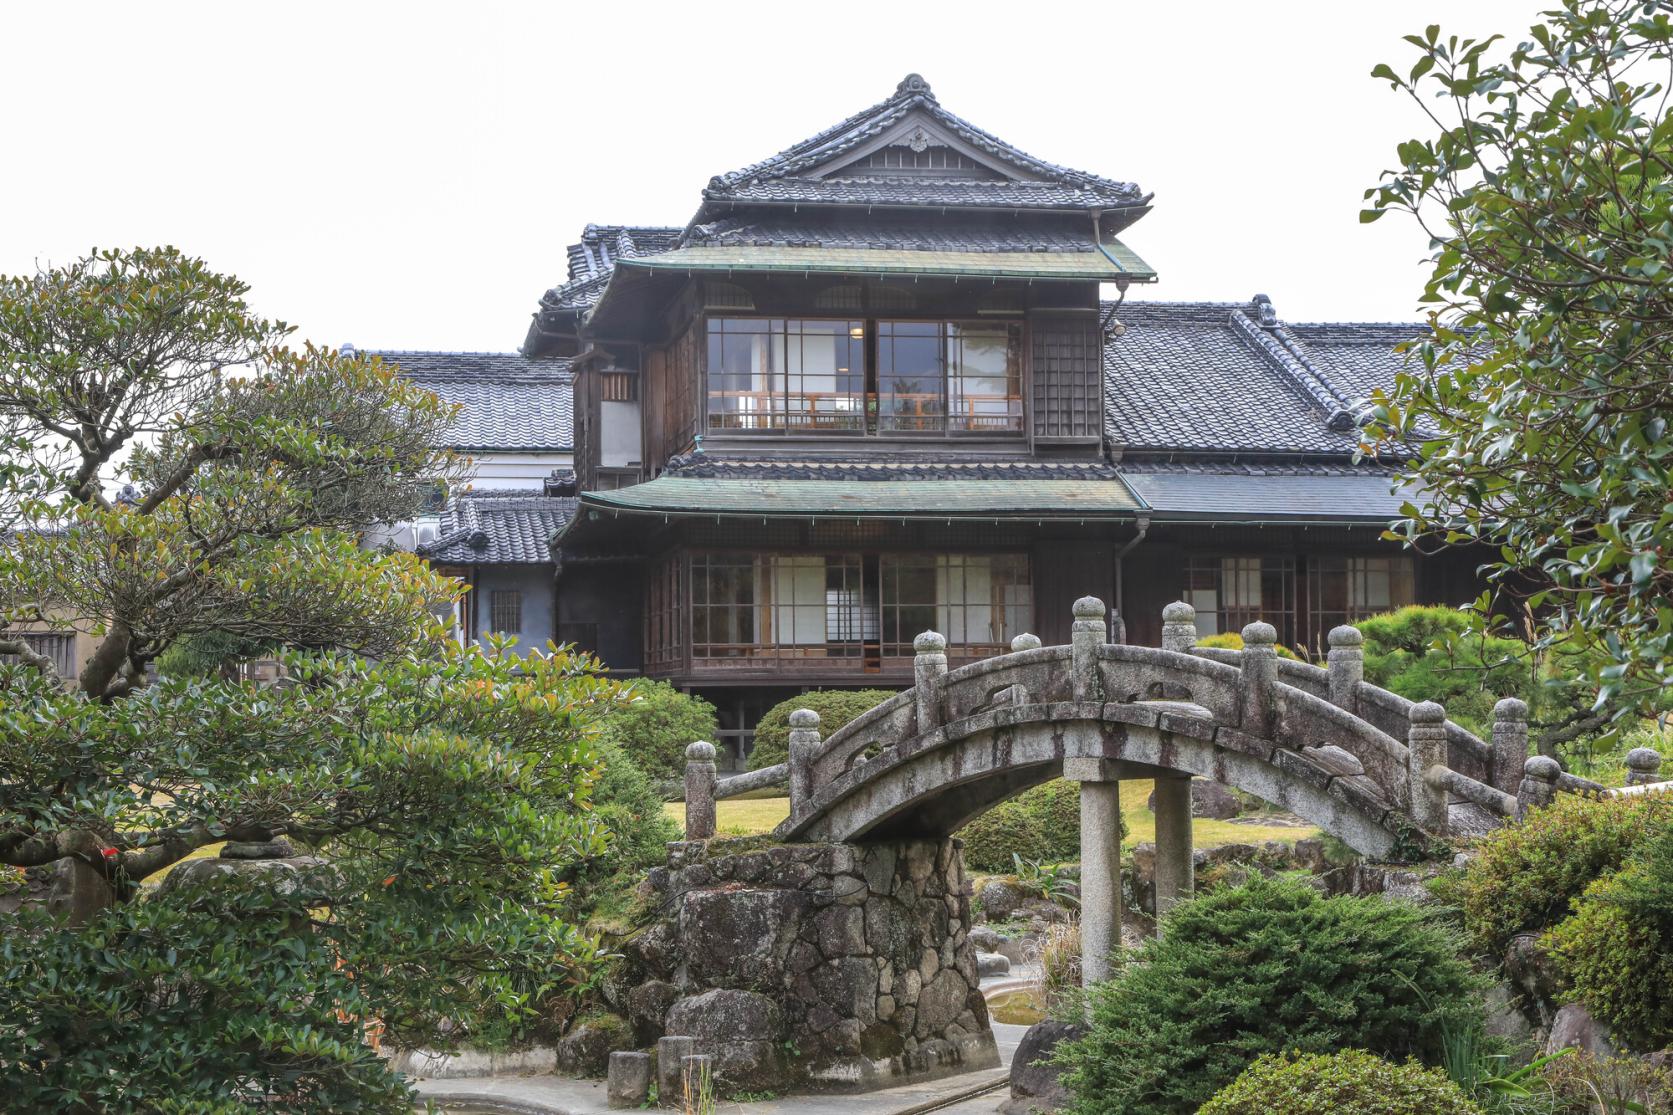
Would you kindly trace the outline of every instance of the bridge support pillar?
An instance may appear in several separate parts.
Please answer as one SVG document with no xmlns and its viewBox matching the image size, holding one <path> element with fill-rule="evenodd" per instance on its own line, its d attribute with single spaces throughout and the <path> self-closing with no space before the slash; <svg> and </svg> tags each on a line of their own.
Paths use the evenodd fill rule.
<svg viewBox="0 0 1673 1115">
<path fill-rule="evenodd" d="M 1120 855 L 1121 819 L 1119 785 L 1110 762 L 1098 759 L 1066 759 L 1063 777 L 1080 783 L 1081 863 L 1080 885 L 1082 974 L 1084 985 L 1109 979 L 1115 969 L 1111 959 L 1120 947 L 1123 917 Z"/>
<path fill-rule="evenodd" d="M 1155 902 L 1158 919 L 1176 903 L 1190 896 L 1194 887 L 1191 779 L 1187 777 L 1157 778 L 1155 785 Z"/>
<path fill-rule="evenodd" d="M 714 746 L 706 741 L 695 741 L 686 748 L 687 761 L 684 780 L 685 802 L 685 841 L 698 841 L 711 839 L 715 835 L 717 815 L 716 790 L 717 779 Z"/>
</svg>

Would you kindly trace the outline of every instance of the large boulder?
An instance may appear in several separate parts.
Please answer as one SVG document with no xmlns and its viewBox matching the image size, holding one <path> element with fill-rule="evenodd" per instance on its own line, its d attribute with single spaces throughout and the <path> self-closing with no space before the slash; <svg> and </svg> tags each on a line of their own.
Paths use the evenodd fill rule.
<svg viewBox="0 0 1673 1115">
<path fill-rule="evenodd" d="M 1591 1015 L 1582 1004 L 1570 1003 L 1560 1008 L 1554 1016 L 1544 1051 L 1549 1055 L 1569 1049 L 1575 1049 L 1597 1058 L 1606 1059 L 1616 1055 L 1617 1050 L 1606 1028 Z"/>
<path fill-rule="evenodd" d="M 980 905 L 984 916 L 990 922 L 1004 922 L 1032 896 L 1014 881 L 995 878 L 987 881 L 976 895 L 976 900 Z"/>
<path fill-rule="evenodd" d="M 1060 1042 L 1078 1039 L 1086 1033 L 1086 1025 L 1047 1019 L 1032 1025 L 1020 1041 L 1011 1065 L 1010 1099 L 999 1109 L 1005 1115 L 1030 1115 L 1034 1112 L 1054 1110 L 1068 1105 L 1071 1096 L 1061 1081 L 1064 1067 L 1048 1063 L 1053 1051 Z"/>
<path fill-rule="evenodd" d="M 666 1033 L 694 1038 L 696 1051 L 713 1056 L 713 1074 L 725 1091 L 765 1090 L 781 1085 L 785 1068 L 782 1063 L 783 1020 L 778 1006 L 765 995 L 743 990 L 718 989 L 680 999 L 667 1011 Z"/>
<path fill-rule="evenodd" d="M 607 1072 L 610 1054 L 615 1051 L 631 1049 L 635 1044 L 632 1030 L 625 1020 L 616 1015 L 599 1013 L 586 1016 L 577 1022 L 558 1042 L 556 1048 L 556 1065 L 561 1074 L 601 1079 Z"/>
<path fill-rule="evenodd" d="M 806 890 L 718 887 L 688 892 L 679 912 L 679 938 L 690 976 L 699 983 L 714 986 L 742 986 L 766 989 L 782 983 L 785 959 L 794 940 L 804 911 L 813 899 Z"/>
<path fill-rule="evenodd" d="M 1194 779 L 1191 783 L 1191 810 L 1194 817 L 1218 820 L 1229 820 L 1238 816 L 1242 810 L 1241 802 L 1231 790 L 1219 782 L 1203 779 Z M 1155 812 L 1155 794 L 1153 790 L 1147 801 L 1147 807 L 1151 812 Z"/>
</svg>

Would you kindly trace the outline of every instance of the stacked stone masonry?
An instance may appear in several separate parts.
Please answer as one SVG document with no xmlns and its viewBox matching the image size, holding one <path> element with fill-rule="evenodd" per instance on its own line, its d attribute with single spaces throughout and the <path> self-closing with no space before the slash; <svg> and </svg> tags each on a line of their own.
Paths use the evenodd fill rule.
<svg viewBox="0 0 1673 1115">
<path fill-rule="evenodd" d="M 957 841 L 925 840 L 866 845 L 824 844 L 775 845 L 728 852 L 724 843 L 675 845 L 668 868 L 655 871 L 647 885 L 661 915 L 625 947 L 636 983 L 626 1007 L 642 1041 L 689 1036 L 694 1052 L 709 1055 L 721 1090 L 864 1090 L 906 1079 L 991 1067 L 999 1062 L 977 976 L 976 950 L 969 940 L 970 900 Z"/>
</svg>

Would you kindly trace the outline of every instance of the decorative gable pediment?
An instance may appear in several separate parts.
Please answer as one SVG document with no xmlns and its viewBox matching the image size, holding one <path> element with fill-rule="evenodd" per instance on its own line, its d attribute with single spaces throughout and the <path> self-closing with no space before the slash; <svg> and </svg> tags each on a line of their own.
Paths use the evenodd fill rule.
<svg viewBox="0 0 1673 1115">
<path fill-rule="evenodd" d="M 959 137 L 923 110 L 912 112 L 876 136 L 822 164 L 802 170 L 804 176 L 815 179 L 907 177 L 966 178 L 984 180 L 1039 181 L 1038 176 L 983 151 Z"/>
</svg>

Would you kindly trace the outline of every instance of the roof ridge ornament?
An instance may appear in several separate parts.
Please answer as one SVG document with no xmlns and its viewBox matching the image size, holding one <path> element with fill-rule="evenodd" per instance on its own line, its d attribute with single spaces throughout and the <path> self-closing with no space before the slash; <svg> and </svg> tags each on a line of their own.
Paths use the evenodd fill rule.
<svg viewBox="0 0 1673 1115">
<path fill-rule="evenodd" d="M 916 73 L 909 73 L 897 86 L 896 97 L 918 95 L 935 102 L 935 97 L 928 82 L 920 75 Z"/>
</svg>

